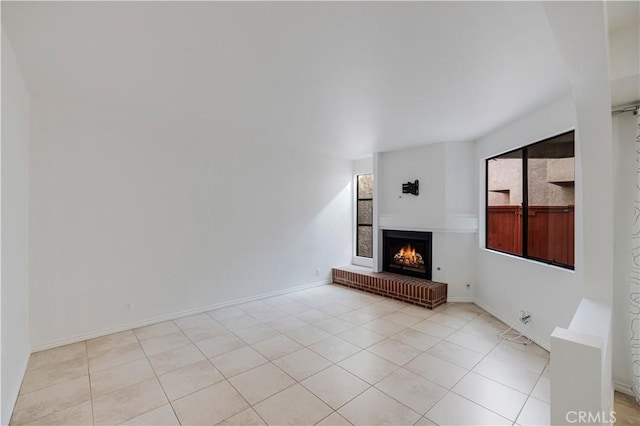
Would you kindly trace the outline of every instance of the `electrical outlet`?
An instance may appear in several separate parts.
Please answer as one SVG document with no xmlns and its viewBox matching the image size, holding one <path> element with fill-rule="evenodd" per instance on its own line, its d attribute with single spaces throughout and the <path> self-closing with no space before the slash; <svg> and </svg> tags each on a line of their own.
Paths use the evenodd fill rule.
<svg viewBox="0 0 640 426">
<path fill-rule="evenodd" d="M 128 301 L 127 303 L 126 301 L 125 307 L 127 311 L 132 311 L 133 309 L 133 305 L 132 301 Z"/>
<path fill-rule="evenodd" d="M 532 319 L 532 313 L 527 311 L 521 310 L 520 313 L 519 319 L 523 324 L 528 325 Z"/>
<path fill-rule="evenodd" d="M 318 267 L 315 271 L 316 276 L 319 276 L 320 274 L 320 270 Z"/>
</svg>

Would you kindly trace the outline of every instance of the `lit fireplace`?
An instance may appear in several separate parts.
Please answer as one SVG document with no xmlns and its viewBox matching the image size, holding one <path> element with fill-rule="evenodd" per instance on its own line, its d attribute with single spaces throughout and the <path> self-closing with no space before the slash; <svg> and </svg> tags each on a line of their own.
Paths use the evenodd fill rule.
<svg viewBox="0 0 640 426">
<path fill-rule="evenodd" d="M 431 253 L 432 247 L 432 234 L 428 232 L 402 231 L 385 230 L 383 233 L 383 270 L 390 272 L 418 277 L 431 280 L 432 257 Z"/>
<path fill-rule="evenodd" d="M 420 253 L 416 252 L 415 248 L 409 244 L 401 248 L 394 256 L 393 260 L 397 264 L 414 268 L 419 268 L 424 267 L 424 262 L 423 257 Z"/>
</svg>

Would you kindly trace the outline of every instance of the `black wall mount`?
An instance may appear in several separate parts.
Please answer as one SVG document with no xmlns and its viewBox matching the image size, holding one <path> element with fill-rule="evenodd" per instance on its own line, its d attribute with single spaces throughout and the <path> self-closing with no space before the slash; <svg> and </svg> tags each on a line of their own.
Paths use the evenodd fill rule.
<svg viewBox="0 0 640 426">
<path fill-rule="evenodd" d="M 415 182 L 407 182 L 406 184 L 402 184 L 402 193 L 405 194 L 405 193 L 412 194 L 416 196 L 420 195 L 419 194 L 419 180 L 415 180 Z"/>
</svg>

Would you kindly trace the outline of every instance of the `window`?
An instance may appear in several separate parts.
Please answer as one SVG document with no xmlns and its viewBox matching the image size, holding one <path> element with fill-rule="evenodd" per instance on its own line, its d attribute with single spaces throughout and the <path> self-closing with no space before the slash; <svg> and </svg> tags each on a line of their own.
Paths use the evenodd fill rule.
<svg viewBox="0 0 640 426">
<path fill-rule="evenodd" d="M 574 269 L 574 224 L 575 202 L 574 188 L 575 176 L 574 131 L 571 131 L 486 160 L 486 181 L 487 185 L 486 202 L 486 248 L 495 250 L 571 269 Z"/>
<path fill-rule="evenodd" d="M 370 258 L 372 258 L 373 252 L 373 174 L 357 175 L 357 191 L 356 200 L 357 206 L 356 225 L 356 256 Z"/>
</svg>

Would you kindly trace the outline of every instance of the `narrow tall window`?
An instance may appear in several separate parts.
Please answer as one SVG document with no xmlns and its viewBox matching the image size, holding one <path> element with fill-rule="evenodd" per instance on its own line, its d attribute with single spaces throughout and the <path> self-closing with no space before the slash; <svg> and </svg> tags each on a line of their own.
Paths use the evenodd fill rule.
<svg viewBox="0 0 640 426">
<path fill-rule="evenodd" d="M 373 174 L 357 175 L 357 195 L 356 236 L 356 255 L 360 257 L 372 258 L 373 250 Z"/>
<path fill-rule="evenodd" d="M 574 185 L 575 181 L 574 170 L 574 132 L 571 131 L 489 159 L 486 165 L 487 194 L 486 247 L 492 249 L 572 269 L 574 265 L 574 222 L 575 206 Z"/>
</svg>

